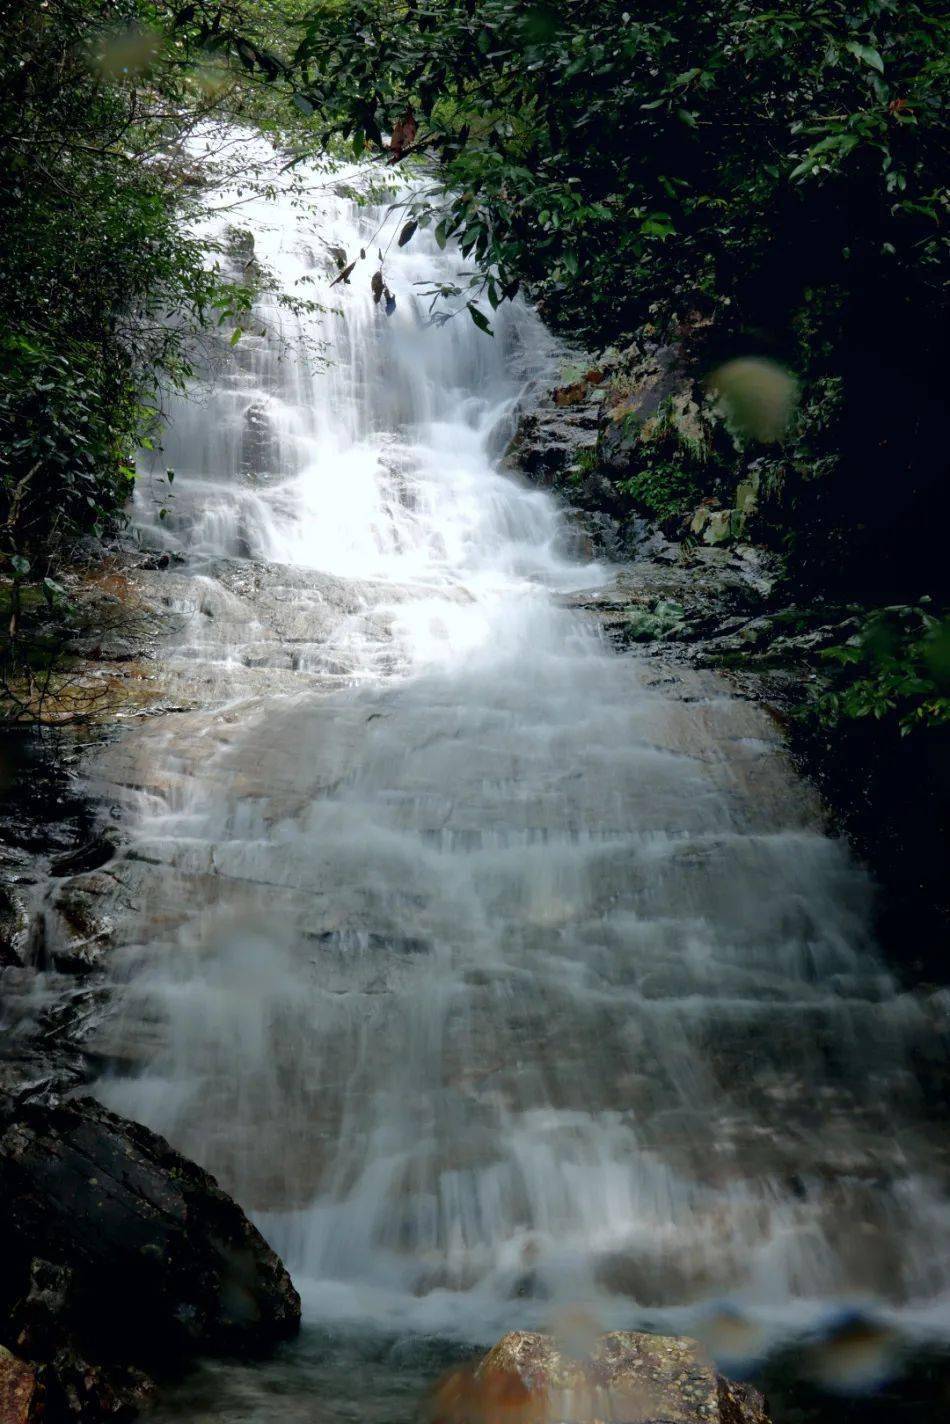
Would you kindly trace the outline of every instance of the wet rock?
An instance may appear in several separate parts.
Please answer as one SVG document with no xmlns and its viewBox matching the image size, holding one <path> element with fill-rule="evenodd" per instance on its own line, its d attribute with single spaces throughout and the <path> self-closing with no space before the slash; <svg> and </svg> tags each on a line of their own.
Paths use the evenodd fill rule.
<svg viewBox="0 0 950 1424">
<path fill-rule="evenodd" d="M 34 1424 L 41 1416 L 41 1393 L 36 1371 L 31 1364 L 15 1356 L 0 1345 L 0 1424 Z"/>
<path fill-rule="evenodd" d="M 55 877 L 66 877 L 98 869 L 109 862 L 114 857 L 119 837 L 113 829 L 106 829 L 68 853 L 54 858 L 50 863 L 50 874 Z"/>
<path fill-rule="evenodd" d="M 620 355 L 612 375 L 612 414 L 615 421 L 621 421 L 627 416 L 635 416 L 638 422 L 644 422 L 655 416 L 662 406 L 673 397 L 683 394 L 686 381 L 680 352 L 674 345 L 651 345 L 643 351 L 633 347 Z"/>
<path fill-rule="evenodd" d="M 168 551 L 164 551 L 145 558 L 141 563 L 139 567 L 144 570 L 149 571 L 161 571 L 169 568 L 172 562 L 172 554 Z"/>
<path fill-rule="evenodd" d="M 249 406 L 244 414 L 241 438 L 240 468 L 245 475 L 258 476 L 279 467 L 277 442 L 270 414 L 265 401 L 256 401 Z"/>
<path fill-rule="evenodd" d="M 756 512 L 758 503 L 761 481 L 761 474 L 759 469 L 754 463 L 750 468 L 746 477 L 736 486 L 735 505 L 740 514 L 748 518 Z"/>
<path fill-rule="evenodd" d="M 737 530 L 734 510 L 716 510 L 710 513 L 702 533 L 703 542 L 709 545 L 716 546 L 727 544 L 737 536 Z"/>
<path fill-rule="evenodd" d="M 23 965 L 27 960 L 31 937 L 29 886 L 21 884 L 13 875 L 0 881 L 0 968 L 12 965 Z"/>
<path fill-rule="evenodd" d="M 68 879 L 55 889 L 50 898 L 44 919 L 45 933 L 44 950 L 46 959 L 61 973 L 83 975 L 99 967 L 112 941 L 112 919 L 102 910 L 114 893 L 115 878 L 111 872 L 91 872 Z"/>
<path fill-rule="evenodd" d="M 505 467 L 521 471 L 542 484 L 554 485 L 585 452 L 593 452 L 597 444 L 598 415 L 596 408 L 585 406 L 562 406 L 551 403 L 542 406 L 523 417 L 505 459 Z"/>
<path fill-rule="evenodd" d="M 300 1300 L 284 1267 L 237 1205 L 220 1190 L 211 1176 L 175 1152 L 163 1139 L 86 1098 L 55 1105 L 5 1104 L 0 1133 L 0 1247 L 5 1267 L 0 1288 L 0 1314 L 7 1343 L 28 1359 L 45 1364 L 45 1374 L 68 1414 L 89 1420 L 137 1409 L 150 1390 L 150 1379 L 191 1353 L 257 1353 L 294 1334 L 299 1326 Z"/>
<path fill-rule="evenodd" d="M 564 407 L 582 404 L 588 398 L 589 390 L 586 378 L 565 386 L 556 388 L 553 393 L 553 400 L 556 405 Z"/>
<path fill-rule="evenodd" d="M 690 518 L 688 526 L 689 533 L 700 538 L 704 533 L 715 508 L 715 502 L 710 498 L 706 498 L 701 503 Z"/>
<path fill-rule="evenodd" d="M 651 1424 L 768 1424 L 769 1416 L 764 1398 L 749 1385 L 732 1382 L 719 1374 L 700 1344 L 688 1339 L 619 1331 L 598 1337 L 590 1350 L 580 1339 L 562 1345 L 549 1336 L 514 1331 L 503 1338 L 480 1363 L 468 1381 L 450 1377 L 435 1395 L 436 1414 L 455 1421 L 492 1417 L 503 1401 L 524 1422 L 570 1420 L 575 1424 L 611 1419 Z"/>
<path fill-rule="evenodd" d="M 678 603 L 661 599 L 656 601 L 652 608 L 634 606 L 627 613 L 625 630 L 628 641 L 647 642 L 671 636 L 686 629 L 685 609 Z"/>
<path fill-rule="evenodd" d="M 71 1343 L 63 1344 L 61 1323 L 70 1306 L 73 1273 L 67 1268 L 36 1258 L 32 1263 L 28 1292 L 15 1308 L 17 1347 L 34 1361 L 42 1362 L 37 1371 L 42 1383 L 42 1418 L 54 1422 L 63 1419 L 95 1420 L 131 1417 L 150 1401 L 155 1391 L 155 1382 L 141 1369 L 116 1362 L 101 1363 L 89 1358 L 86 1350 Z"/>
</svg>

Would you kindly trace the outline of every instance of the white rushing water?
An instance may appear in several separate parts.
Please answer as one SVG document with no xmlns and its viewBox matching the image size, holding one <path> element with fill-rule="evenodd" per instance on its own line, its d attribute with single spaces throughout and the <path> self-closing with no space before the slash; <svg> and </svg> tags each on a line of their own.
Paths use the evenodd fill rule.
<svg viewBox="0 0 950 1424">
<path fill-rule="evenodd" d="M 157 521 L 155 479 L 143 477 L 139 514 L 144 539 L 188 559 L 167 576 L 183 615 L 176 660 L 221 706 L 166 718 L 133 749 L 138 761 L 121 998 L 129 1063 L 98 1084 L 108 1103 L 164 1132 L 253 1212 L 301 1285 L 309 1315 L 483 1339 L 581 1305 L 605 1325 L 645 1318 L 692 1326 L 730 1302 L 751 1331 L 735 1350 L 754 1354 L 764 1337 L 845 1304 L 933 1323 L 947 1298 L 947 1207 L 932 1179 L 933 1152 L 920 1113 L 910 1056 L 927 1032 L 921 1007 L 890 980 L 868 939 L 869 887 L 840 845 L 823 835 L 784 769 L 769 719 L 708 674 L 676 673 L 610 651 L 593 622 L 560 595 L 607 579 L 609 570 L 574 563 L 555 502 L 497 468 L 522 386 L 557 354 L 534 314 L 522 306 L 500 308 L 489 339 L 463 313 L 440 329 L 428 326 L 414 283 L 451 278 L 461 264 L 423 229 L 384 260 L 396 311 L 373 303 L 369 278 L 400 220 L 329 188 L 316 219 L 287 196 L 247 203 L 236 221 L 253 232 L 256 258 L 286 289 L 339 305 L 339 312 L 294 315 L 265 298 L 233 353 L 218 357 L 211 391 L 173 407 L 161 462 L 177 472 L 167 517 Z M 331 289 L 328 245 L 368 253 L 348 285 Z"/>
</svg>

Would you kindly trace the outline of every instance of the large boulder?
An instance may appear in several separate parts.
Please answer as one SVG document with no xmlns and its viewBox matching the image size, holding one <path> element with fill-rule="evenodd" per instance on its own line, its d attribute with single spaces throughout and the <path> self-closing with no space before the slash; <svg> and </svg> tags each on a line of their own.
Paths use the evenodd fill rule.
<svg viewBox="0 0 950 1424">
<path fill-rule="evenodd" d="M 284 1266 L 244 1214 L 207 1173 L 175 1152 L 161 1137 L 106 1110 L 91 1098 L 51 1105 L 11 1105 L 0 1120 L 0 1254 L 5 1262 L 0 1285 L 1 1339 L 23 1359 L 44 1365 L 43 1376 L 66 1413 L 92 1419 L 115 1413 L 118 1405 L 132 1409 L 149 1394 L 150 1380 L 191 1353 L 258 1353 L 297 1332 L 301 1304 Z"/>
<path fill-rule="evenodd" d="M 619 1331 L 598 1337 L 589 1350 L 562 1347 L 552 1336 L 514 1331 L 503 1338 L 472 1371 L 457 1370 L 446 1376 L 433 1395 L 431 1415 L 442 1424 L 486 1424 L 501 1413 L 514 1424 L 592 1424 L 609 1420 L 627 1424 L 770 1424 L 765 1399 L 751 1386 L 731 1381 L 722 1376 L 699 1344 L 689 1339 Z"/>
</svg>

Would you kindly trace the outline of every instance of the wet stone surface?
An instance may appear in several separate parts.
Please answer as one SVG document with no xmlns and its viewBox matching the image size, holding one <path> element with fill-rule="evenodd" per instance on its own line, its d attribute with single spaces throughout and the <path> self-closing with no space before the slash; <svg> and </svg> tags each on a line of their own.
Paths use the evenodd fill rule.
<svg viewBox="0 0 950 1424">
<path fill-rule="evenodd" d="M 548 1424 L 589 1424 L 609 1420 L 635 1424 L 771 1424 L 764 1398 L 749 1385 L 736 1383 L 719 1374 L 701 1345 L 688 1339 L 619 1331 L 599 1337 L 588 1350 L 574 1350 L 545 1335 L 514 1331 L 503 1338 L 471 1372 L 451 1372 L 436 1391 L 431 1405 L 434 1416 L 458 1424 L 476 1418 L 492 1419 L 504 1405 L 521 1420 Z"/>
</svg>

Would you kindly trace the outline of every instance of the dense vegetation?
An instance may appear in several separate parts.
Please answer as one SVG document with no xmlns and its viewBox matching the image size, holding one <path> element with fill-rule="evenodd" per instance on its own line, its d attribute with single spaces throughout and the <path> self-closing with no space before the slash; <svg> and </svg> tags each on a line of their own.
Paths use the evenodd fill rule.
<svg viewBox="0 0 950 1424">
<path fill-rule="evenodd" d="M 509 0 L 342 3 L 137 0 L 52 0 L 40 7 L 6 6 L 2 19 L 0 129 L 6 155 L 0 180 L 6 237 L 0 270 L 0 338 L 4 346 L 3 552 L 22 570 L 40 549 L 104 527 L 128 494 L 129 454 L 152 416 L 155 387 L 182 375 L 182 334 L 208 320 L 220 293 L 178 220 L 191 195 L 172 161 L 185 131 L 204 114 L 248 105 L 233 75 L 267 81 L 296 120 L 301 153 L 342 137 L 356 150 L 415 165 L 419 180 L 411 218 L 458 242 L 477 270 L 458 289 L 477 323 L 524 282 L 554 322 L 594 345 L 644 333 L 685 343 L 698 373 L 735 351 L 778 354 L 803 380 L 805 414 L 780 460 L 795 467 L 800 563 L 846 556 L 932 495 L 943 464 L 940 390 L 936 382 L 943 243 L 948 18 L 939 4 L 800 0 L 781 8 L 762 3 L 651 3 L 624 11 L 598 0 L 524 6 Z M 869 490 L 889 508 L 850 517 Z"/>
<path fill-rule="evenodd" d="M 441 177 L 452 196 L 438 229 L 498 272 L 496 292 L 523 277 L 573 331 L 596 340 L 640 326 L 651 310 L 667 317 L 730 302 L 742 305 L 740 320 L 772 326 L 800 302 L 807 280 L 869 286 L 877 273 L 923 295 L 939 283 L 940 105 L 948 79 L 948 21 L 940 5 L 804 0 L 778 7 L 753 0 L 633 5 L 626 11 L 600 0 L 524 5 L 506 0 L 373 3 L 314 8 L 298 55 L 306 98 L 360 146 L 377 145 L 411 110 L 416 126 L 411 147 L 439 154 Z"/>
<path fill-rule="evenodd" d="M 803 586 L 896 601 L 946 593 L 945 533 L 950 516 L 941 358 L 949 18 L 936 0 L 795 0 L 781 7 L 754 0 L 664 0 L 623 9 L 600 0 L 521 4 L 513 0 L 198 0 L 48 0 L 40 6 L 0 6 L 0 192 L 5 238 L 0 255 L 0 547 L 15 617 L 21 582 L 32 579 L 55 601 L 57 560 L 122 517 L 136 445 L 149 438 L 165 387 L 187 377 L 189 336 L 247 301 L 209 268 L 206 251 L 182 221 L 201 203 L 201 187 L 182 155 L 183 140 L 206 115 L 251 115 L 305 157 L 337 143 L 413 172 L 416 182 L 406 219 L 459 244 L 470 269 L 434 299 L 436 321 L 457 313 L 490 331 L 491 309 L 524 285 L 554 323 L 589 344 L 673 345 L 695 385 L 732 355 L 773 355 L 794 373 L 802 400 L 781 442 L 708 423 L 702 448 L 660 421 L 613 478 L 617 502 L 674 521 L 710 491 L 735 490 L 755 464 L 758 487 L 779 497 L 760 502 L 756 534 L 786 552 L 793 575 Z"/>
<path fill-rule="evenodd" d="M 239 308 L 245 295 L 216 275 L 204 245 L 186 229 L 202 198 L 202 183 L 188 163 L 182 144 L 203 120 L 221 111 L 234 112 L 247 98 L 235 80 L 258 55 L 246 17 L 253 11 L 258 27 L 273 19 L 273 6 L 181 6 L 162 0 L 44 0 L 44 4 L 5 3 L 0 11 L 0 213 L 0 552 L 10 589 L 10 633 L 16 634 L 23 582 L 37 582 L 52 603 L 62 596 L 55 569 L 83 537 L 101 538 L 120 517 L 131 490 L 134 452 L 153 433 L 164 390 L 188 378 L 188 337 Z"/>
</svg>

